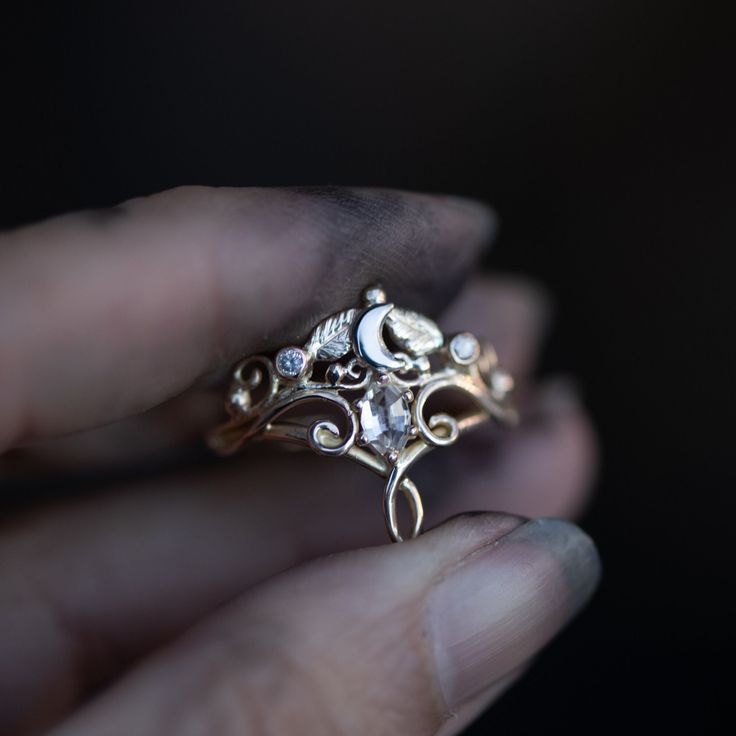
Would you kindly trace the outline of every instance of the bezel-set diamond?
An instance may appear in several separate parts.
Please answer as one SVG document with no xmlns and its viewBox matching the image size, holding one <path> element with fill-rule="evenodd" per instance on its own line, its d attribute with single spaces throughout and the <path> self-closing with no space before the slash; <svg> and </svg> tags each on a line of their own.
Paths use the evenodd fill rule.
<svg viewBox="0 0 736 736">
<path fill-rule="evenodd" d="M 275 360 L 275 365 L 278 372 L 283 378 L 290 379 L 296 379 L 304 375 L 307 368 L 309 359 L 306 351 L 298 347 L 285 347 L 278 351 Z"/>
<path fill-rule="evenodd" d="M 455 335 L 451 340 L 449 344 L 449 352 L 454 361 L 460 365 L 468 365 L 478 360 L 481 350 L 478 339 L 471 332 L 462 332 Z"/>
</svg>

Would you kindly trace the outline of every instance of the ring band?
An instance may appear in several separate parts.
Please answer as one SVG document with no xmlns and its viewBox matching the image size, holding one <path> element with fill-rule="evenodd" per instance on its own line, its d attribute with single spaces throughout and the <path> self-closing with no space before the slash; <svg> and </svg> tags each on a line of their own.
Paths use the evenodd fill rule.
<svg viewBox="0 0 736 736">
<path fill-rule="evenodd" d="M 473 334 L 465 331 L 446 338 L 432 319 L 388 303 L 384 290 L 376 285 L 363 291 L 363 305 L 333 314 L 317 324 L 304 345 L 280 348 L 273 359 L 263 355 L 250 356 L 236 365 L 225 405 L 231 418 L 209 434 L 208 443 L 218 454 L 230 455 L 251 439 L 276 440 L 305 446 L 322 455 L 348 456 L 384 478 L 383 512 L 391 541 L 403 541 L 397 516 L 397 492 L 403 493 L 412 516 L 410 538 L 420 535 L 424 516 L 421 495 L 406 473 L 414 463 L 432 449 L 453 444 L 460 435 L 491 419 L 512 427 L 519 419 L 511 401 L 513 378 L 499 366 L 494 347 L 481 344 Z M 427 401 L 449 393 L 457 394 L 469 406 L 452 413 L 438 409 L 427 415 Z"/>
</svg>

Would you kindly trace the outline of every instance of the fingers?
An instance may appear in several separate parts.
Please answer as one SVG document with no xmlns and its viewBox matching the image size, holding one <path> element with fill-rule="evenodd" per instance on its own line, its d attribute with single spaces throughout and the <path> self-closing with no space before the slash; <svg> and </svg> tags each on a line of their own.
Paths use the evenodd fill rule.
<svg viewBox="0 0 736 736">
<path fill-rule="evenodd" d="M 217 470 L 122 488 L 119 493 L 71 504 L 19 521 L 0 537 L 0 692 L 0 732 L 42 700 L 58 715 L 68 711 L 86 692 L 97 690 L 129 663 L 173 636 L 259 580 L 318 555 L 386 540 L 380 510 L 380 480 L 345 461 L 329 461 L 304 453 L 280 453 L 221 465 Z M 594 461 L 581 426 L 587 426 L 581 409 L 568 395 L 567 404 L 547 397 L 531 419 L 518 430 L 495 438 L 491 447 L 474 432 L 456 446 L 429 456 L 418 465 L 415 477 L 424 496 L 428 526 L 468 509 L 491 509 L 538 514 L 567 512 L 585 496 Z"/>
<path fill-rule="evenodd" d="M 323 482 L 324 459 L 286 455 L 278 464 L 268 457 L 257 460 L 264 448 L 245 462 L 222 466 L 218 473 L 174 479 L 162 488 L 155 485 L 127 489 L 122 494 L 48 513 L 5 536 L 0 562 L 6 584 L 0 596 L 5 602 L 2 630 L 16 632 L 1 642 L 4 662 L 23 661 L 23 665 L 3 674 L 0 689 L 13 695 L 0 700 L 6 704 L 6 718 L 25 711 L 38 699 L 56 703 L 61 713 L 88 689 L 96 689 L 128 662 L 185 627 L 255 581 L 317 554 L 385 539 L 378 507 L 379 481 L 364 471 L 339 461 L 330 466 L 329 482 Z M 575 513 L 586 494 L 594 465 L 592 433 L 580 406 L 566 390 L 559 397 L 553 385 L 539 407 L 518 431 L 490 436 L 474 432 L 448 451 L 436 452 L 418 465 L 416 478 L 425 497 L 429 525 L 469 508 L 487 508 L 534 515 Z M 473 306 L 458 325 L 492 338 L 502 355 L 533 356 L 533 347 L 518 349 L 500 339 L 499 321 L 510 321 L 518 326 L 508 339 L 535 340 L 544 318 L 507 291 L 501 299 L 491 282 L 474 285 L 475 293 L 488 298 L 487 307 Z M 517 357 L 512 369 L 521 373 L 525 364 Z M 70 622 L 60 630 L 55 621 Z M 76 635 L 94 631 L 94 637 Z"/>
<path fill-rule="evenodd" d="M 446 723 L 479 697 L 494 698 L 494 687 L 537 653 L 590 597 L 600 574 L 596 552 L 589 538 L 568 523 L 548 519 L 524 524 L 512 517 L 477 515 L 455 520 L 417 540 L 401 545 L 369 549 L 326 558 L 284 574 L 253 590 L 193 634 L 134 671 L 117 686 L 58 730 L 57 734 L 176 734 L 227 733 L 413 734 L 455 733 Z"/>
<path fill-rule="evenodd" d="M 35 438 L 77 430 L 141 411 L 185 389 L 203 374 L 228 365 L 243 354 L 271 347 L 278 341 L 303 339 L 316 319 L 355 300 L 366 283 L 380 281 L 405 305 L 435 312 L 453 295 L 491 232 L 494 223 L 486 208 L 459 199 L 385 191 L 326 189 L 281 190 L 184 188 L 133 201 L 105 213 L 81 213 L 0 235 L 0 449 Z"/>
</svg>

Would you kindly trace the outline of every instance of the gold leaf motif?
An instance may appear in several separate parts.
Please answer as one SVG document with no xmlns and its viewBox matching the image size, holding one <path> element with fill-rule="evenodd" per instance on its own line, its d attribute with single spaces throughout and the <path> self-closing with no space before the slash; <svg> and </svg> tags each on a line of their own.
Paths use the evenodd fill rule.
<svg viewBox="0 0 736 736">
<path fill-rule="evenodd" d="M 316 326 L 304 348 L 318 360 L 333 360 L 343 357 L 351 350 L 352 344 L 350 328 L 357 311 L 356 309 L 349 309 L 329 316 Z"/>
<path fill-rule="evenodd" d="M 412 311 L 395 308 L 387 316 L 386 323 L 389 333 L 396 344 L 412 356 L 417 357 L 426 355 L 439 349 L 444 344 L 444 337 L 438 326 L 429 318 Z"/>
</svg>

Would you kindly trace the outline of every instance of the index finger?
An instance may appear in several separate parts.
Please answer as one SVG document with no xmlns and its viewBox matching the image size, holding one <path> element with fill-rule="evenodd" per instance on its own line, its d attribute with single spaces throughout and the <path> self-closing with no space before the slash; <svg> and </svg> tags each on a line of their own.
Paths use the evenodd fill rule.
<svg viewBox="0 0 736 736">
<path fill-rule="evenodd" d="M 437 311 L 456 291 L 493 229 L 494 220 L 488 209 L 468 200 L 384 190 L 346 189 L 222 189 L 186 187 L 131 201 L 110 210 L 68 215 L 0 235 L 0 449 L 42 437 L 61 434 L 108 422 L 146 409 L 184 390 L 200 377 L 247 354 L 301 338 L 320 317 L 354 302 L 363 287 L 380 281 L 401 304 L 424 311 Z"/>
</svg>

